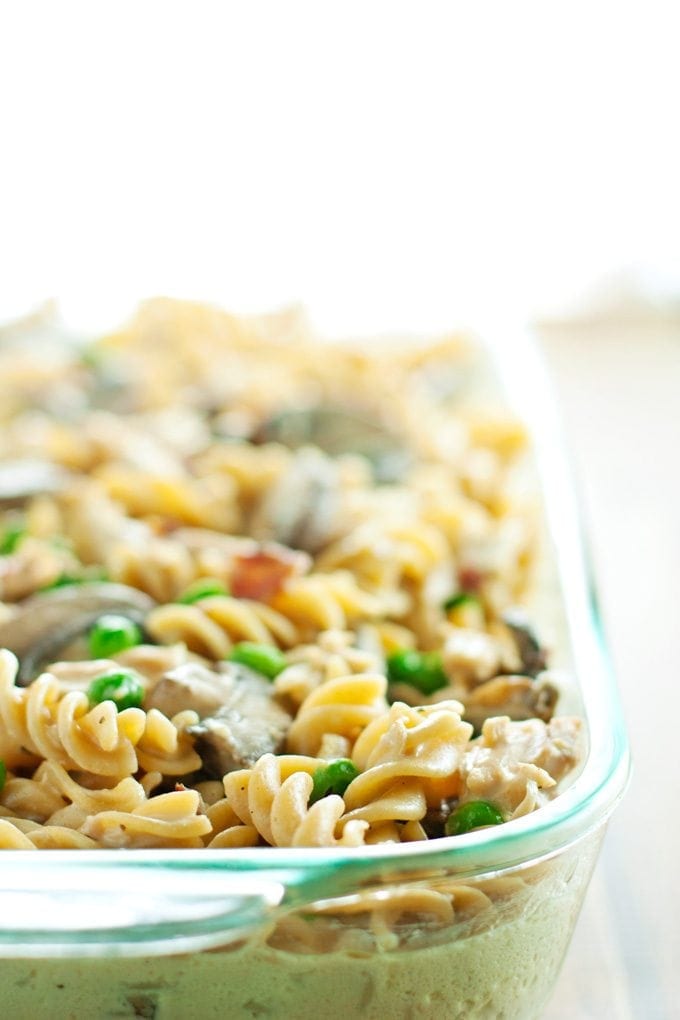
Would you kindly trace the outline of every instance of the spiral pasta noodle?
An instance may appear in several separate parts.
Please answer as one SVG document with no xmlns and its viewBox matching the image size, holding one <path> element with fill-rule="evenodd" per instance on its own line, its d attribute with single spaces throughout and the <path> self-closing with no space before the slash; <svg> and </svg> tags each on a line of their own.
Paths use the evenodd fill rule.
<svg viewBox="0 0 680 1020">
<path fill-rule="evenodd" d="M 138 589 L 148 594 L 158 602 L 166 603 L 171 602 L 197 578 L 197 571 L 190 552 L 182 545 L 171 540 L 151 537 L 145 545 L 120 544 L 114 545 L 107 556 L 107 569 L 111 579 Z"/>
<path fill-rule="evenodd" d="M 311 692 L 303 702 L 288 732 L 287 741 L 288 750 L 295 754 L 312 755 L 318 752 L 324 737 L 329 734 L 339 735 L 353 744 L 372 721 L 386 710 L 387 704 L 385 697 L 387 685 L 384 677 L 378 674 L 355 674 L 348 677 L 338 677 L 327 681 Z"/>
<path fill-rule="evenodd" d="M 237 529 L 239 519 L 234 490 L 227 477 L 210 476 L 205 478 L 151 476 L 147 473 L 120 465 L 112 465 L 100 470 L 97 476 L 109 495 L 135 516 L 158 514 L 168 516 L 190 525 L 228 531 Z"/>
<path fill-rule="evenodd" d="M 288 666 L 274 679 L 274 687 L 277 693 L 298 708 L 312 691 L 327 680 L 358 673 L 379 672 L 383 664 L 383 659 L 379 639 L 375 631 L 369 631 L 372 647 L 364 649 L 355 645 L 355 637 L 351 632 L 330 630 L 320 633 L 316 643 L 309 645 L 300 645 L 290 651 L 287 656 Z"/>
<path fill-rule="evenodd" d="M 144 733 L 145 717 L 141 710 L 133 708 L 118 712 L 114 704 L 109 701 L 90 709 L 87 697 L 79 691 L 63 692 L 58 682 L 48 674 L 44 674 L 26 689 L 15 688 L 17 662 L 13 655 L 3 650 L 0 654 L 0 715 L 6 740 L 26 754 L 46 760 L 55 760 L 70 768 L 81 769 L 96 775 L 121 776 L 137 771 L 135 747 Z M 12 767 L 14 763 L 12 751 L 3 749 L 3 760 Z"/>
<path fill-rule="evenodd" d="M 101 811 L 85 820 L 81 828 L 84 834 L 96 840 L 100 846 L 119 848 L 137 848 L 172 846 L 197 849 L 203 846 L 202 837 L 212 829 L 208 818 L 199 814 L 200 798 L 196 791 L 182 790 L 156 796 L 130 811 Z"/>
<path fill-rule="evenodd" d="M 360 821 L 346 824 L 340 837 L 335 836 L 336 827 L 344 811 L 343 798 L 332 795 L 308 806 L 313 784 L 310 772 L 318 767 L 318 759 L 292 755 L 277 757 L 265 754 L 251 770 L 226 775 L 224 782 L 227 799 L 235 812 L 245 823 L 251 825 L 271 846 L 357 846 L 362 844 L 366 824 Z"/>
<path fill-rule="evenodd" d="M 293 579 L 269 601 L 273 609 L 292 620 L 297 627 L 302 638 L 306 636 L 313 637 L 321 631 L 330 630 L 343 630 L 357 622 L 378 619 L 385 615 L 386 607 L 384 600 L 362 589 L 348 571 L 337 571 L 327 574 L 320 573 Z"/>
<path fill-rule="evenodd" d="M 250 600 L 239 600 L 224 595 L 205 599 L 196 605 L 173 604 L 157 607 L 146 618 L 146 626 L 152 636 L 161 644 L 181 641 L 191 650 L 204 655 L 209 659 L 218 660 L 226 657 L 235 641 L 244 640 L 289 646 L 296 643 L 297 632 L 293 624 L 282 614 L 264 604 Z"/>
</svg>

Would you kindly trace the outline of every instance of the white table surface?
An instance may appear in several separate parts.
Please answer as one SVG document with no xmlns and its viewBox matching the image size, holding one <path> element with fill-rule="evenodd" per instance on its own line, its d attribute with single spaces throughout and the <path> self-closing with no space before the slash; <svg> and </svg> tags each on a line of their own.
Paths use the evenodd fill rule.
<svg viewBox="0 0 680 1020">
<path fill-rule="evenodd" d="M 624 704 L 633 751 L 634 772 L 629 791 L 610 824 L 603 850 L 557 987 L 544 1015 L 546 1020 L 672 1020 L 680 1017 L 680 754 L 678 739 L 680 715 L 680 321 L 658 319 L 633 323 L 549 324 L 539 329 L 562 408 L 562 416 L 585 509 L 603 615 Z"/>
</svg>

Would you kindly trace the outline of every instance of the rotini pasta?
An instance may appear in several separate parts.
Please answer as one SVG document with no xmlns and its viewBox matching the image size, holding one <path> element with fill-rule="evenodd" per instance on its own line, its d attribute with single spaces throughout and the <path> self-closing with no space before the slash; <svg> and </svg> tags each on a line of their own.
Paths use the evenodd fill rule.
<svg viewBox="0 0 680 1020">
<path fill-rule="evenodd" d="M 162 644 L 181 641 L 188 648 L 214 661 L 226 658 L 235 641 L 246 640 L 288 647 L 296 643 L 297 630 L 288 618 L 265 604 L 249 600 L 240 600 L 225 596 L 204 598 L 196 605 L 165 605 L 153 610 L 146 619 L 146 626 L 152 637 Z"/>
<path fill-rule="evenodd" d="M 363 834 L 368 825 L 362 821 L 345 823 L 340 838 L 335 837 L 336 827 L 344 811 L 344 804 L 341 797 L 333 795 L 324 798 L 310 806 L 309 801 L 313 786 L 311 773 L 319 767 L 319 759 L 302 756 L 284 756 L 264 755 L 250 771 L 229 773 L 224 780 L 227 801 L 239 817 L 254 828 L 271 846 L 357 846 L 363 844 Z"/>
<path fill-rule="evenodd" d="M 378 674 L 354 674 L 348 677 L 338 677 L 327 681 L 311 692 L 303 702 L 288 732 L 287 743 L 290 752 L 300 754 L 316 754 L 325 736 L 332 734 L 344 737 L 353 744 L 365 730 L 368 725 L 387 709 L 386 696 L 387 684 L 385 678 Z"/>
</svg>

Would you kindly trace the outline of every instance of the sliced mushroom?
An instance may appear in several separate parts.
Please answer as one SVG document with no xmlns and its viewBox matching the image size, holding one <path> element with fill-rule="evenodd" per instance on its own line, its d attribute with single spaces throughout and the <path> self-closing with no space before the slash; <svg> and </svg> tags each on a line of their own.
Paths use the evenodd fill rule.
<svg viewBox="0 0 680 1020">
<path fill-rule="evenodd" d="M 547 651 L 542 647 L 525 614 L 521 609 L 513 609 L 505 612 L 502 618 L 514 641 L 522 664 L 522 671 L 527 675 L 533 677 L 547 668 Z"/>
<path fill-rule="evenodd" d="M 550 681 L 536 682 L 531 677 L 521 676 L 499 676 L 478 686 L 465 697 L 464 719 L 472 724 L 476 731 L 480 731 L 484 722 L 491 717 L 506 716 L 515 721 L 537 718 L 547 722 L 552 718 L 558 695 L 558 690 Z"/>
<path fill-rule="evenodd" d="M 153 601 L 143 593 L 123 585 L 97 582 L 59 588 L 33 597 L 20 605 L 12 619 L 0 627 L 0 645 L 14 652 L 20 660 L 18 682 L 25 685 L 31 681 L 43 665 L 56 659 L 60 650 L 86 631 L 100 615 L 110 612 L 120 613 L 140 623 L 154 605 Z"/>
<path fill-rule="evenodd" d="M 282 750 L 287 732 L 293 717 L 274 700 L 271 683 L 249 669 L 228 662 L 224 679 L 232 682 L 231 690 L 220 709 L 187 730 L 194 736 L 196 750 L 202 757 L 204 769 L 216 778 L 221 778 L 225 773 L 242 768 L 252 767 L 261 756 L 267 753 L 277 753 Z"/>
<path fill-rule="evenodd" d="M 0 463 L 0 506 L 4 509 L 23 505 L 29 499 L 38 495 L 63 491 L 71 477 L 69 472 L 57 464 L 36 458 L 21 458 L 23 459 L 7 460 Z"/>
<path fill-rule="evenodd" d="M 445 828 L 446 822 L 449 816 L 458 803 L 458 798 L 452 798 L 450 799 L 443 799 L 436 805 L 428 808 L 426 815 L 421 820 L 421 824 L 429 839 L 444 837 L 445 833 Z"/>
<path fill-rule="evenodd" d="M 298 451 L 289 468 L 269 491 L 253 517 L 250 530 L 255 537 L 264 539 L 271 538 L 293 548 L 315 553 L 334 538 L 339 524 L 340 504 L 337 468 L 329 458 L 311 446 Z"/>
<path fill-rule="evenodd" d="M 303 409 L 289 409 L 266 421 L 255 437 L 255 441 L 265 442 L 276 441 L 294 450 L 309 444 L 315 446 L 332 456 L 354 453 L 366 457 L 372 465 L 376 481 L 385 483 L 400 480 L 410 463 L 412 457 L 401 440 L 378 423 L 341 409 L 316 407 Z"/>
</svg>

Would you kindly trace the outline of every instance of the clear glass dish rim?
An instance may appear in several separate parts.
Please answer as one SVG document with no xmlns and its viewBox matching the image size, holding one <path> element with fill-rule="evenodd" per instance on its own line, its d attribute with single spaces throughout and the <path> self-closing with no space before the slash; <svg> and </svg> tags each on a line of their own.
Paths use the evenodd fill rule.
<svg viewBox="0 0 680 1020">
<path fill-rule="evenodd" d="M 60 878 L 77 870 L 88 873 L 133 870 L 164 872 L 169 886 L 182 871 L 251 875 L 309 889 L 324 882 L 324 899 L 336 894 L 326 883 L 342 875 L 350 882 L 377 880 L 395 872 L 402 876 L 435 869 L 454 871 L 460 878 L 502 872 L 554 855 L 605 822 L 626 788 L 630 771 L 630 752 L 622 710 L 605 641 L 580 524 L 580 515 L 550 386 L 535 343 L 527 328 L 491 321 L 477 325 L 476 336 L 489 353 L 510 405 L 528 426 L 538 465 L 549 534 L 552 542 L 573 655 L 573 663 L 592 739 L 586 764 L 573 784 L 540 811 L 503 825 L 500 830 L 487 829 L 428 842 L 355 848 L 252 848 L 221 850 L 100 850 L 93 853 L 64 850 L 40 852 L 17 850 L 3 853 L 5 889 L 15 866 L 25 889 L 30 885 L 30 872 L 50 875 L 57 888 Z"/>
</svg>

